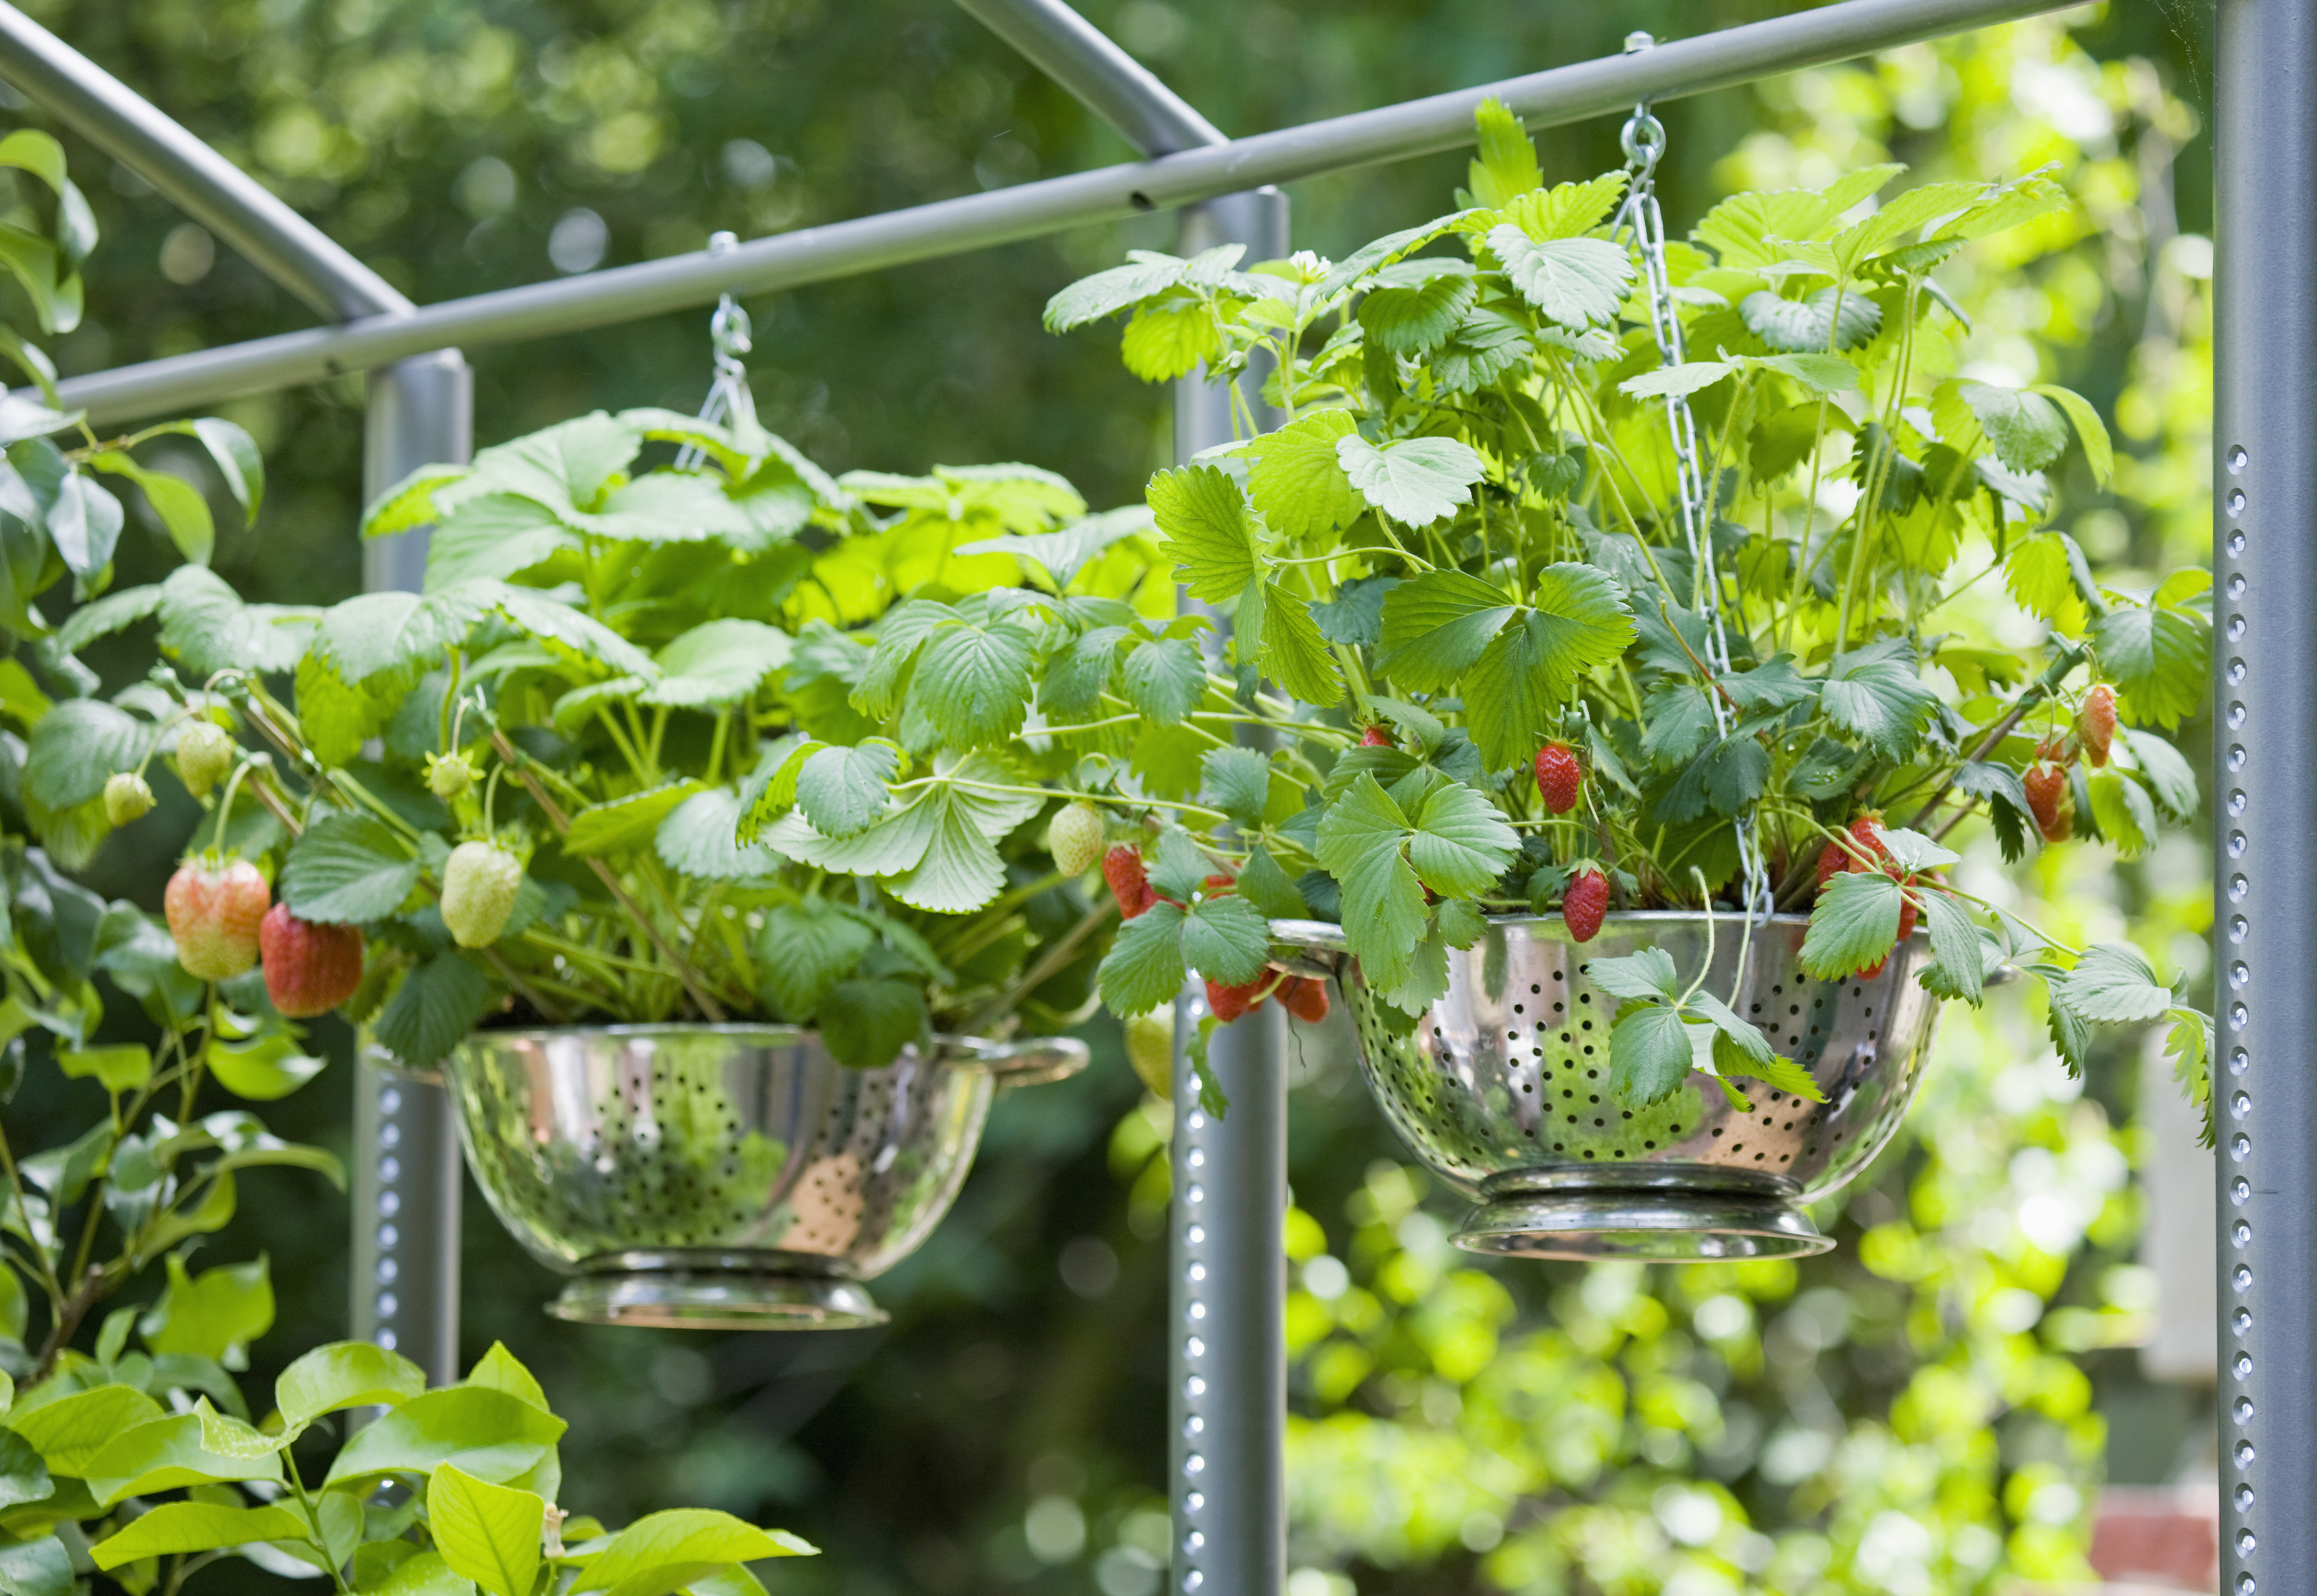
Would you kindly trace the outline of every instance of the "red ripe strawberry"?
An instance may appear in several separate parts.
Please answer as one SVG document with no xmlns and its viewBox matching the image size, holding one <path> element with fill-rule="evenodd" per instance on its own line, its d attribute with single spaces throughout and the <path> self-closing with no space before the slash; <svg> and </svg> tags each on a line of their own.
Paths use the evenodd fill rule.
<svg viewBox="0 0 2317 1596">
<path fill-rule="evenodd" d="M 287 1018 L 308 1018 L 326 1013 L 350 1000 L 360 982 L 363 965 L 363 938 L 359 926 L 308 922 L 291 914 L 285 905 L 276 904 L 265 914 L 260 927 L 260 943 L 268 994 L 276 1010 Z"/>
<path fill-rule="evenodd" d="M 1215 873 L 1203 877 L 1202 884 L 1204 892 L 1210 897 L 1231 894 L 1235 889 L 1235 878 L 1228 874 Z"/>
<path fill-rule="evenodd" d="M 2072 831 L 2072 814 L 2062 817 L 2062 807 L 2070 802 L 2066 775 L 2058 766 L 2038 763 L 2026 771 L 2023 782 L 2031 813 L 2038 829 L 2046 841 L 2057 841 Z"/>
<path fill-rule="evenodd" d="M 1229 985 L 1209 979 L 1203 983 L 1210 1012 L 1222 1024 L 1236 1021 L 1256 1006 L 1268 983 L 1269 977 L 1267 972 L 1250 982 L 1238 985 Z"/>
<path fill-rule="evenodd" d="M 1360 746 L 1389 748 L 1394 746 L 1392 739 L 1389 732 L 1380 726 L 1373 724 L 1364 728 L 1360 740 Z"/>
<path fill-rule="evenodd" d="M 1156 900 L 1156 895 L 1149 885 L 1146 870 L 1139 851 L 1130 845 L 1122 843 L 1111 847 L 1102 859 L 1102 872 L 1118 903 L 1123 919 L 1132 919 L 1147 910 Z"/>
<path fill-rule="evenodd" d="M 1555 815 L 1566 814 L 1577 805 L 1582 794 L 1583 770 L 1571 747 L 1559 740 L 1549 742 L 1537 754 L 1534 766 L 1539 792 L 1549 811 Z"/>
<path fill-rule="evenodd" d="M 2116 697 L 2113 688 L 2106 684 L 2098 684 L 2087 693 L 2078 717 L 2078 730 L 2087 758 L 2093 767 L 2099 767 L 2107 764 L 2117 722 Z"/>
<path fill-rule="evenodd" d="M 1599 932 L 1610 900 L 1610 888 L 1605 874 L 1597 868 L 1583 870 L 1572 877 L 1564 892 L 1562 906 L 1565 926 L 1578 943 L 1589 942 Z"/>
<path fill-rule="evenodd" d="M 1854 819 L 1847 828 L 1856 852 L 1872 859 L 1888 861 L 1889 852 L 1881 840 L 1880 833 L 1883 829 L 1883 819 L 1878 811 L 1867 811 Z M 1860 868 L 1854 856 L 1850 861 L 1850 868 Z"/>
<path fill-rule="evenodd" d="M 1914 933 L 1918 924 L 1919 908 L 1913 896 L 1902 897 L 1897 939 L 1898 944 L 1903 946 Z M 1909 876 L 1901 883 L 1910 889 L 1917 888 L 1916 877 Z"/>
<path fill-rule="evenodd" d="M 1305 1023 L 1315 1024 L 1324 1019 L 1328 1012 L 1329 1001 L 1326 982 L 1322 980 L 1298 976 L 1284 983 L 1276 994 L 1277 999 L 1293 1018 Z"/>
<path fill-rule="evenodd" d="M 1850 856 L 1838 844 L 1829 841 L 1823 847 L 1817 860 L 1815 887 L 1822 892 L 1833 875 L 1846 872 L 1853 863 Z"/>
<path fill-rule="evenodd" d="M 261 923 L 271 901 L 267 883 L 255 866 L 245 861 L 219 862 L 214 858 L 187 861 L 173 874 L 165 891 L 165 912 L 182 966 L 201 980 L 224 980 L 245 973 L 258 961 Z"/>
</svg>

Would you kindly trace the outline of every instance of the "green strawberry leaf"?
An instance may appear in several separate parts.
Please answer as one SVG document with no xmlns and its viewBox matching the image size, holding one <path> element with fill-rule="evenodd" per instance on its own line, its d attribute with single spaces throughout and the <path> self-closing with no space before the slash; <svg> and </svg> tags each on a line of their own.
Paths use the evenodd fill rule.
<svg viewBox="0 0 2317 1596">
<path fill-rule="evenodd" d="M 1662 1101 L 1681 1088 L 1694 1067 L 1695 1054 L 1688 1026 L 1673 1008 L 1657 1003 L 1635 1002 L 1623 1008 L 1610 1035 L 1610 1089 L 1616 1100 L 1636 1107 Z"/>
<path fill-rule="evenodd" d="M 372 1025 L 376 1040 L 407 1068 L 427 1070 L 443 1059 L 492 1008 L 499 993 L 484 971 L 454 950 L 443 952 L 407 974 Z"/>
<path fill-rule="evenodd" d="M 1236 986 L 1255 980 L 1264 970 L 1269 955 L 1268 924 L 1259 909 L 1241 896 L 1232 895 L 1207 899 L 1193 906 L 1185 915 L 1179 935 L 1181 963 L 1203 977 Z"/>
<path fill-rule="evenodd" d="M 889 784 L 897 777 L 902 754 L 898 745 L 885 739 L 873 739 L 854 747 L 819 747 L 796 762 L 793 801 L 818 831 L 834 839 L 854 836 L 872 823 L 885 811 Z"/>
<path fill-rule="evenodd" d="M 1902 760 L 1913 752 L 1938 704 L 1937 694 L 1922 683 L 1915 650 L 1904 638 L 1887 638 L 1856 650 L 1837 654 L 1820 692 L 1820 704 L 1832 722 L 1861 738 L 1889 760 Z"/>
<path fill-rule="evenodd" d="M 1611 326 L 1636 273 L 1626 248 L 1602 239 L 1588 238 L 1533 238 L 1520 227 L 1507 222 L 1490 229 L 1487 242 L 1516 289 L 1543 315 L 1574 333 L 1593 326 Z"/>
<path fill-rule="evenodd" d="M 1484 478 L 1486 467 L 1479 455 L 1468 444 L 1445 437 L 1418 437 L 1379 446 L 1355 434 L 1348 434 L 1336 442 L 1337 457 L 1349 481 L 1378 512 L 1403 525 L 1418 528 L 1453 516 L 1460 506 L 1472 502 L 1471 486 Z"/>
<path fill-rule="evenodd" d="M 1228 474 L 1212 466 L 1195 466 L 1157 473 L 1145 493 L 1159 530 L 1166 534 L 1158 551 L 1180 565 L 1190 596 L 1214 605 L 1234 598 L 1258 573 L 1257 533 L 1239 487 Z"/>
<path fill-rule="evenodd" d="M 2161 1018 L 2174 1004 L 2170 990 L 2158 982 L 2143 954 L 2127 944 L 2097 944 L 2087 950 L 2072 969 L 2051 980 L 2053 997 L 2071 1013 L 2088 1021 L 2114 1023 L 2147 1022 Z"/>
<path fill-rule="evenodd" d="M 1237 892 L 1268 919 L 1307 919 L 1312 910 L 1299 889 L 1266 847 L 1255 846 L 1237 881 Z"/>
<path fill-rule="evenodd" d="M 776 905 L 767 910 L 756 941 L 758 979 L 782 1017 L 794 1024 L 810 1020 L 822 1000 L 838 981 L 854 972 L 876 938 L 871 928 L 814 895 L 795 903 Z"/>
<path fill-rule="evenodd" d="M 313 823 L 291 847 L 281 873 L 282 899 L 295 916 L 318 923 L 362 923 L 385 919 L 398 911 L 417 883 L 422 865 L 396 834 L 380 820 L 367 815 L 336 814 Z"/>
<path fill-rule="evenodd" d="M 1355 418 L 1346 409 L 1318 410 L 1281 429 L 1257 437 L 1242 451 L 1252 458 L 1248 475 L 1248 494 L 1266 525 L 1284 537 L 1296 540 L 1318 539 L 1348 527 L 1368 508 L 1365 498 L 1351 486 L 1335 451 L 1337 441 L 1355 431 Z"/>
<path fill-rule="evenodd" d="M 1121 925 L 1110 950 L 1097 968 L 1097 983 L 1103 1000 L 1114 1014 L 1128 1017 L 1150 1012 L 1172 1003 L 1188 978 L 1180 934 L 1185 912 L 1172 903 L 1161 901 Z"/>
<path fill-rule="evenodd" d="M 2203 701 L 2205 684 L 2208 625 L 2191 610 L 2116 604 L 2093 624 L 2093 641 L 2102 670 L 2127 696 L 2135 717 L 2170 727 L 2194 713 Z"/>
<path fill-rule="evenodd" d="M 1269 796 L 1271 771 L 1270 758 L 1259 750 L 1235 747 L 1213 749 L 1202 757 L 1201 802 L 1222 811 L 1244 829 L 1259 829 Z"/>
<path fill-rule="evenodd" d="M 1303 703 L 1324 706 L 1340 700 L 1345 686 L 1341 668 L 1328 650 L 1308 600 L 1289 592 L 1275 580 L 1249 585 L 1248 592 L 1258 595 L 1263 617 L 1256 659 L 1259 669 Z M 1249 611 L 1243 596 L 1240 613 L 1243 618 Z"/>
<path fill-rule="evenodd" d="M 1653 946 L 1630 956 L 1594 958 L 1581 967 L 1586 979 L 1597 989 L 1621 1000 L 1673 1001 L 1678 991 L 1677 969 L 1669 954 Z"/>
<path fill-rule="evenodd" d="M 1412 814 L 1408 856 L 1420 883 L 1447 898 L 1473 898 L 1493 884 L 1519 851 L 1519 838 L 1484 795 L 1463 783 L 1444 780 L 1438 781 Z"/>
<path fill-rule="evenodd" d="M 951 747 L 970 749 L 1008 742 L 1019 733 L 1028 709 L 1031 692 L 1032 635 L 1024 627 L 1003 622 L 985 627 L 964 623 L 940 627 L 926 640 L 908 695 Z"/>
<path fill-rule="evenodd" d="M 1410 828 L 1406 815 L 1371 775 L 1363 773 L 1331 805 L 1319 826 L 1316 854 L 1321 865 L 1342 885 L 1342 918 L 1354 952 L 1362 960 L 1372 984 L 1390 989 L 1407 978 L 1409 962 L 1427 925 L 1421 885 L 1404 852 Z"/>
<path fill-rule="evenodd" d="M 838 980 L 817 1003 L 817 1021 L 822 1037 L 838 1062 L 853 1069 L 875 1069 L 890 1064 L 904 1047 L 926 1036 L 931 1026 L 924 992 L 912 982 L 890 978 Z"/>
<path fill-rule="evenodd" d="M 1185 638 L 1162 638 L 1140 641 L 1127 652 L 1121 677 L 1127 699 L 1144 718 L 1156 725 L 1169 726 L 1181 722 L 1203 699 L 1206 686 L 1206 666 L 1195 645 Z"/>
<path fill-rule="evenodd" d="M 1410 691 L 1433 692 L 1449 689 L 1477 662 L 1518 607 L 1499 587 L 1460 570 L 1432 570 L 1391 587 L 1381 601 L 1381 671 Z"/>
<path fill-rule="evenodd" d="M 1950 894 L 1922 883 L 1909 890 L 1920 907 L 1934 955 L 1933 963 L 1920 976 L 1921 984 L 1937 997 L 1965 1000 L 1977 1007 L 1982 1000 L 1985 966 L 1982 941 L 1964 906 Z"/>
<path fill-rule="evenodd" d="M 1833 876 L 1819 895 L 1798 960 L 1806 973 L 1818 980 L 1842 981 L 1887 957 L 1895 946 L 1903 896 L 1899 882 L 1880 872 L 1846 872 Z"/>
</svg>

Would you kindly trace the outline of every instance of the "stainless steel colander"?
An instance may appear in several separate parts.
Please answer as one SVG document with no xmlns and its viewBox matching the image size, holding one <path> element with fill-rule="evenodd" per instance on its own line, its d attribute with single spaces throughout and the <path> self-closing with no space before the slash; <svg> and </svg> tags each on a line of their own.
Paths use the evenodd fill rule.
<svg viewBox="0 0 2317 1596">
<path fill-rule="evenodd" d="M 1753 1258 L 1809 1254 L 1829 1247 L 1803 1206 L 1854 1178 L 1887 1142 L 1918 1090 L 1939 1005 L 1915 980 L 1930 960 L 1927 937 L 1918 933 L 1872 978 L 1813 981 L 1798 965 L 1807 917 L 1780 916 L 1754 929 L 1741 971 L 1740 917 L 1717 915 L 1708 989 L 1761 1027 L 1777 1050 L 1810 1071 L 1827 1100 L 1821 1104 L 1742 1080 L 1751 1107 L 1741 1112 L 1712 1081 L 1695 1074 L 1666 1101 L 1627 1109 L 1607 1091 L 1608 1036 L 1618 1003 L 1581 974 L 1588 960 L 1663 948 L 1686 983 L 1707 956 L 1707 918 L 1693 911 L 1613 914 L 1592 943 L 1575 944 L 1558 918 L 1501 918 L 1470 950 L 1450 953 L 1450 992 L 1412 1027 L 1367 990 L 1337 925 L 1274 921 L 1275 942 L 1336 964 L 1357 1035 L 1362 1069 L 1386 1118 L 1424 1166 L 1478 1205 L 1454 1239 L 1469 1250 L 1540 1257 Z"/>
<path fill-rule="evenodd" d="M 452 1052 L 446 1072 L 469 1167 L 502 1224 L 540 1261 L 575 1277 L 549 1311 L 568 1320 L 670 1328 L 851 1328 L 885 1320 L 863 1285 L 916 1250 L 948 1210 L 967 1174 L 994 1093 L 1003 1086 L 1060 1079 L 1084 1066 L 1087 1049 L 1073 1038 L 1044 1037 L 1007 1045 L 940 1036 L 928 1053 L 911 1046 L 883 1069 L 855 1070 L 840 1065 L 810 1030 L 760 1025 L 671 1025 L 474 1032 Z"/>
</svg>

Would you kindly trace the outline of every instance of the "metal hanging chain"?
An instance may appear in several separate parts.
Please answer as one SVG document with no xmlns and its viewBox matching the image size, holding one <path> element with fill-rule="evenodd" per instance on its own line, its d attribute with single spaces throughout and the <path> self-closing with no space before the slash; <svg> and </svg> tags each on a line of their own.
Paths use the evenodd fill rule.
<svg viewBox="0 0 2317 1596">
<path fill-rule="evenodd" d="M 722 295 L 710 322 L 715 373 L 698 419 L 715 424 L 729 418 L 739 431 L 753 430 L 756 420 L 752 397 L 742 357 L 752 351 L 751 319 L 729 292 Z M 705 450 L 688 443 L 679 452 L 674 462 L 677 470 L 696 470 L 706 461 Z M 728 230 L 712 234 L 709 246 L 710 254 L 722 254 L 737 248 L 737 236 Z"/>
<path fill-rule="evenodd" d="M 1679 365 L 1686 360 L 1681 327 L 1669 278 L 1664 223 L 1654 189 L 1654 172 L 1666 148 L 1666 132 L 1645 102 L 1637 105 L 1620 139 L 1627 160 L 1628 191 L 1611 225 L 1613 237 L 1629 232 L 1641 259 L 1647 306 L 1662 366 Z M 1668 393 L 1663 402 L 1677 476 L 1677 510 L 1686 547 L 1692 563 L 1692 603 L 1704 624 L 1704 660 L 1716 674 L 1729 672 L 1732 664 L 1720 614 L 1719 581 L 1713 570 L 1711 530 L 1715 485 L 1707 479 L 1695 425 L 1685 396 Z M 1776 902 L 1766 865 L 1755 836 L 1754 812 L 1749 808 L 1733 820 L 1745 887 L 1744 910 L 1759 921 L 1774 911 Z M 1726 736 L 1731 728 L 1728 711 L 1719 694 L 1709 690 L 1708 699 L 1718 734 Z M 1650 34 L 1638 31 L 1627 36 L 1627 54 L 1648 49 L 1655 42 Z"/>
</svg>

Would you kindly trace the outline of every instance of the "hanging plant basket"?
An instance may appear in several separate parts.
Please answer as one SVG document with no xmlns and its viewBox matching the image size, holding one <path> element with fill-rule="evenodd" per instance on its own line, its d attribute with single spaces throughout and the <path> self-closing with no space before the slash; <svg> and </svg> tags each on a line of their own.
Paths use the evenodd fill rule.
<svg viewBox="0 0 2317 1596">
<path fill-rule="evenodd" d="M 1695 912 L 1613 913 L 1592 942 L 1577 944 L 1558 919 L 1498 918 L 1472 949 L 1449 954 L 1449 992 L 1414 1026 L 1371 995 L 1337 925 L 1275 920 L 1275 941 L 1315 956 L 1338 974 L 1356 1032 L 1362 1070 L 1387 1120 L 1427 1169 L 1478 1205 L 1454 1239 L 1468 1250 L 1539 1258 L 1752 1259 L 1813 1254 L 1832 1246 L 1809 1218 L 1805 1205 L 1845 1185 L 1884 1146 L 1917 1092 L 1940 1006 L 1914 979 L 1931 957 L 1922 934 L 1899 946 L 1875 976 L 1813 981 L 1799 966 L 1807 917 L 1780 915 L 1754 928 L 1740 972 L 1740 916 L 1716 915 L 1712 966 L 1704 982 L 1814 1079 L 1823 1104 L 1749 1080 L 1732 1081 L 1751 1105 L 1741 1110 L 1713 1080 L 1695 1071 L 1670 1096 L 1645 1107 L 1619 1103 L 1609 1089 L 1608 1040 L 1619 1000 L 1588 982 L 1581 969 L 1588 961 L 1662 948 L 1686 977 L 1707 960 L 1707 917 Z"/>
<path fill-rule="evenodd" d="M 1072 1075 L 1087 1061 L 1084 1043 L 1055 1036 L 1004 1045 L 944 1036 L 874 1070 L 842 1066 L 810 1030 L 765 1025 L 665 1025 L 474 1032 L 452 1052 L 444 1070 L 470 1169 L 497 1218 L 536 1260 L 574 1278 L 548 1311 L 569 1321 L 664 1328 L 839 1329 L 880 1324 L 887 1318 L 864 1287 L 920 1245 L 949 1209 L 968 1171 L 996 1091 Z"/>
</svg>

